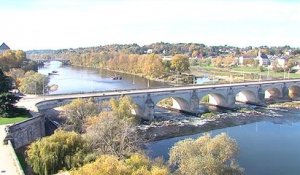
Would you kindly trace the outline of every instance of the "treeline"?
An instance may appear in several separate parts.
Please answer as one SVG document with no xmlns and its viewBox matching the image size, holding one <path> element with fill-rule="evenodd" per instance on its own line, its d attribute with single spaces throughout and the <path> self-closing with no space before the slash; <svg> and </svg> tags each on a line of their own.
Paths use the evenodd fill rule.
<svg viewBox="0 0 300 175">
<path fill-rule="evenodd" d="M 0 70 L 2 70 L 5 74 L 6 75 L 12 79 L 12 89 L 18 89 L 23 93 L 37 94 L 41 94 L 48 91 L 46 87 L 49 81 L 48 80 L 47 76 L 37 73 L 38 67 L 37 63 L 34 61 L 27 59 L 26 53 L 24 51 L 20 50 L 8 50 L 1 54 L 0 55 Z"/>
<path fill-rule="evenodd" d="M 300 54 L 300 48 L 294 48 L 289 46 L 273 47 L 264 46 L 256 47 L 251 46 L 242 48 L 231 46 L 226 45 L 222 46 L 208 46 L 203 44 L 193 43 L 171 43 L 159 42 L 148 45 L 140 46 L 137 44 L 116 44 L 100 46 L 93 47 L 79 48 L 74 49 L 72 48 L 68 49 L 52 50 L 32 50 L 27 52 L 31 58 L 38 58 L 40 55 L 44 58 L 51 56 L 61 55 L 73 53 L 81 54 L 96 53 L 112 53 L 114 52 L 128 54 L 136 54 L 141 55 L 147 53 L 151 53 L 158 54 L 164 56 L 173 56 L 177 54 L 184 54 L 190 57 L 214 57 L 222 55 L 230 54 L 239 55 L 246 53 L 248 54 L 252 52 L 255 54 L 260 49 L 264 53 L 270 55 L 281 55 L 288 51 L 292 55 Z"/>
<path fill-rule="evenodd" d="M 142 75 L 147 77 L 158 78 L 162 77 L 173 71 L 182 72 L 187 71 L 189 68 L 188 56 L 180 54 L 174 55 L 172 61 L 163 61 L 159 55 L 155 54 L 141 54 L 143 55 L 135 54 L 128 54 L 120 52 L 114 52 L 110 53 L 106 52 L 95 53 L 97 52 L 89 53 L 84 53 L 80 54 L 72 52 L 74 53 L 63 54 L 59 54 L 61 55 L 57 57 L 62 57 L 70 60 L 71 64 L 73 65 L 85 67 L 103 68 L 112 70 L 116 71 L 120 71 L 129 73 Z"/>
<path fill-rule="evenodd" d="M 31 61 L 26 58 L 26 54 L 24 51 L 20 50 L 15 50 L 17 51 L 11 50 L 7 50 L 9 51 L 6 51 L 2 54 L 0 54 L 0 69 L 2 69 L 4 71 L 8 71 L 13 68 L 20 68 L 27 71 L 29 70 L 33 70 L 37 71 L 37 64 L 33 61 Z"/>
</svg>

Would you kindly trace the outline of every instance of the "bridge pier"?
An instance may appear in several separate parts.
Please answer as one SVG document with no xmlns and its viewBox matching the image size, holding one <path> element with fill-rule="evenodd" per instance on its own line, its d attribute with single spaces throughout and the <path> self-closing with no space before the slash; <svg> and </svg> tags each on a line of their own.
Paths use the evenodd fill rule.
<svg viewBox="0 0 300 175">
<path fill-rule="evenodd" d="M 151 121 L 154 119 L 154 107 L 155 107 L 154 103 L 151 98 L 149 93 L 148 95 L 147 93 L 147 97 L 144 108 L 144 115 L 142 117 L 143 119 Z"/>
<path fill-rule="evenodd" d="M 257 92 L 258 94 L 258 103 L 257 101 L 258 105 L 266 105 L 265 96 L 265 91 L 261 88 L 263 87 L 259 87 Z"/>
<path fill-rule="evenodd" d="M 194 113 L 197 113 L 199 110 L 199 104 L 200 100 L 198 96 L 197 95 L 195 90 L 193 90 L 190 101 L 190 111 Z"/>
<path fill-rule="evenodd" d="M 289 89 L 286 84 L 285 82 L 282 88 L 282 97 L 285 101 L 286 100 L 290 98 L 289 95 Z"/>
</svg>

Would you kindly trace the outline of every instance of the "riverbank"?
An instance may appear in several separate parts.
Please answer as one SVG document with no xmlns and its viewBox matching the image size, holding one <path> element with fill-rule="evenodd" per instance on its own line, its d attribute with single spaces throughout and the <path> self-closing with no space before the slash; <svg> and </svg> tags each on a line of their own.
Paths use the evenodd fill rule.
<svg viewBox="0 0 300 175">
<path fill-rule="evenodd" d="M 176 116 L 172 116 L 165 118 L 160 118 L 159 120 L 155 121 L 148 125 L 142 125 L 138 126 L 138 130 L 149 142 L 154 141 L 175 137 L 194 134 L 202 132 L 207 132 L 212 130 L 230 127 L 234 126 L 243 125 L 255 122 L 264 121 L 270 121 L 275 123 L 279 123 L 291 118 L 286 117 L 281 113 L 291 110 L 298 110 L 294 108 L 289 109 L 285 108 L 275 108 L 271 105 L 265 108 L 261 107 L 253 107 L 249 109 L 242 108 L 241 110 L 222 113 L 218 113 L 210 115 L 203 115 L 200 117 L 186 116 L 182 114 L 177 114 Z M 296 103 L 300 106 L 300 102 Z M 204 116 L 210 116 L 208 117 L 202 117 Z"/>
</svg>

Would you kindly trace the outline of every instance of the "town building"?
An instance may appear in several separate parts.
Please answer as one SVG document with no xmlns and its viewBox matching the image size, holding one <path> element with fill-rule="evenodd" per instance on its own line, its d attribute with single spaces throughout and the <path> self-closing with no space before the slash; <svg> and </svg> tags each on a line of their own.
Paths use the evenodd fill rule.
<svg viewBox="0 0 300 175">
<path fill-rule="evenodd" d="M 259 65 L 262 66 L 266 66 L 270 65 L 270 61 L 267 55 L 262 53 L 261 53 L 260 49 L 256 58 L 256 60 L 260 61 L 259 62 Z"/>
<path fill-rule="evenodd" d="M 249 55 L 243 55 L 239 57 L 238 60 L 238 64 L 241 65 L 245 65 L 245 63 L 249 60 L 253 59 L 255 58 Z"/>
<path fill-rule="evenodd" d="M 1 47 L 0 45 L 0 54 L 2 54 L 6 51 L 11 49 L 5 44 L 5 43 L 2 43 Z"/>
</svg>

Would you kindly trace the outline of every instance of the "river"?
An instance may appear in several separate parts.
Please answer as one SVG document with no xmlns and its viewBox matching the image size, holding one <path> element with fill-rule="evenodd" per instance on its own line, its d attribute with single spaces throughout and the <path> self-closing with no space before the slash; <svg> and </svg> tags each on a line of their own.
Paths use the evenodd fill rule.
<svg viewBox="0 0 300 175">
<path fill-rule="evenodd" d="M 285 116 L 288 118 L 283 121 L 281 120 L 265 121 L 233 127 L 229 127 L 224 129 L 219 129 L 211 131 L 212 136 L 225 131 L 231 137 L 236 139 L 240 149 L 240 153 L 238 159 L 239 165 L 245 169 L 245 173 L 251 175 L 280 175 L 284 174 L 293 175 L 300 175 L 300 169 L 300 111 L 296 110 L 282 111 L 276 110 L 277 115 Z M 51 62 L 51 63 L 39 68 L 39 72 L 46 75 L 53 71 L 58 71 L 58 75 L 50 75 L 50 85 L 54 84 L 58 85 L 58 90 L 49 93 L 54 94 L 84 92 L 141 88 L 169 86 L 162 82 L 148 81 L 147 79 L 132 75 L 117 73 L 122 76 L 122 80 L 111 80 L 116 73 L 107 70 L 83 68 L 79 67 L 65 66 L 58 62 Z M 202 133 L 193 135 L 172 138 L 154 142 L 148 145 L 147 148 L 151 157 L 163 156 L 166 161 L 168 158 L 168 151 L 176 142 L 186 138 L 198 138 Z M 210 80 L 205 78 L 196 82 L 203 83 Z"/>
<path fill-rule="evenodd" d="M 294 110 L 284 111 L 276 110 L 276 115 L 286 117 L 286 119 L 277 119 L 276 117 L 271 121 L 264 121 L 243 125 L 210 131 L 211 136 L 224 132 L 228 134 L 232 138 L 236 140 L 240 149 L 238 160 L 240 166 L 245 169 L 245 174 L 250 175 L 281 175 L 285 174 L 290 175 L 300 175 L 300 169 L 300 110 Z M 152 158 L 162 156 L 166 160 L 169 158 L 168 153 L 170 148 L 178 141 L 188 138 L 197 138 L 203 134 L 201 133 L 192 135 L 167 139 L 151 143 L 147 147 L 149 154 Z"/>
<path fill-rule="evenodd" d="M 53 71 L 57 71 L 57 75 L 49 75 L 50 80 L 49 85 L 59 85 L 56 91 L 49 92 L 49 94 L 55 94 L 78 93 L 82 92 L 105 91 L 117 90 L 128 89 L 135 89 L 157 87 L 164 87 L 169 85 L 163 82 L 151 81 L 141 77 L 128 74 L 121 73 L 117 73 L 110 71 L 102 69 L 98 69 L 77 67 L 65 65 L 58 61 L 52 61 L 49 63 L 47 63 L 43 66 L 39 67 L 38 72 L 47 75 Z M 114 80 L 111 78 L 117 75 L 122 76 L 122 80 Z"/>
</svg>

